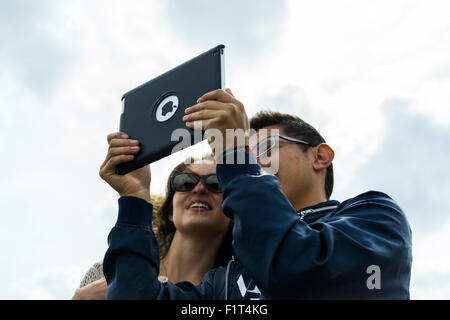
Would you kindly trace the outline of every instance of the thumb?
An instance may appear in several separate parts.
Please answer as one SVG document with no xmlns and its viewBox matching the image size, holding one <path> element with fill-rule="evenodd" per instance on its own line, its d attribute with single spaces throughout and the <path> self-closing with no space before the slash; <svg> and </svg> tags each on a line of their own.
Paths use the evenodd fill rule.
<svg viewBox="0 0 450 320">
<path fill-rule="evenodd" d="M 234 94 L 232 92 L 230 88 L 226 88 L 225 90 L 226 92 L 234 97 Z"/>
</svg>

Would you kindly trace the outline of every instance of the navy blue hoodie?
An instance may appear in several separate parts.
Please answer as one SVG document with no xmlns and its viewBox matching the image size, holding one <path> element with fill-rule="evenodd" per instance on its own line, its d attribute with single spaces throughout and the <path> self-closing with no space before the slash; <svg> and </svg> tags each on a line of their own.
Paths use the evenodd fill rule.
<svg viewBox="0 0 450 320">
<path fill-rule="evenodd" d="M 341 203 L 332 200 L 296 211 L 281 190 L 278 179 L 273 175 L 263 172 L 252 156 L 247 154 L 247 164 L 217 164 L 217 173 L 223 192 L 223 212 L 234 218 L 233 237 L 233 250 L 235 257 L 227 266 L 214 269 L 208 272 L 198 287 L 186 281 L 174 284 L 159 282 L 157 278 L 159 271 L 159 247 L 151 226 L 152 204 L 140 199 L 131 197 L 120 197 L 118 221 L 108 236 L 109 247 L 104 258 L 104 271 L 108 286 L 108 299 L 329 299 L 409 299 L 409 285 L 412 260 L 411 233 L 406 217 L 398 205 L 385 193 L 370 191 Z"/>
</svg>

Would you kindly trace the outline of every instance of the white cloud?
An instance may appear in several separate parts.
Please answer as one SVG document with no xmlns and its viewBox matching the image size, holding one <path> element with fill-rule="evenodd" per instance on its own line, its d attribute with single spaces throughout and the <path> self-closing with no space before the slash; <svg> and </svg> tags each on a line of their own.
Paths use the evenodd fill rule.
<svg viewBox="0 0 450 320">
<path fill-rule="evenodd" d="M 225 5 L 222 1 L 212 0 L 195 0 L 187 2 L 182 2 L 174 0 L 163 1 L 163 11 L 171 32 L 179 41 L 197 46 L 204 46 L 211 47 L 220 43 L 227 45 L 231 53 L 231 59 L 240 65 L 246 65 L 249 60 L 257 58 L 264 52 L 278 45 L 279 36 L 282 31 L 283 20 L 287 12 L 285 1 L 269 0 L 263 2 L 256 0 L 241 1 L 237 0 L 229 0 Z"/>
<path fill-rule="evenodd" d="M 2 3 L 0 17 L 0 34 L 5 44 L 0 53 L 0 59 L 6 64 L 1 66 L 3 72 L 13 68 L 16 78 L 20 80 L 26 89 L 30 89 L 35 96 L 41 99 L 47 99 L 52 96 L 53 91 L 58 89 L 60 84 L 77 59 L 75 50 L 76 40 L 75 35 L 64 26 L 64 18 L 59 13 L 62 6 L 59 2 L 51 1 L 43 1 L 38 4 L 27 1 L 19 0 L 8 3 Z"/>
<path fill-rule="evenodd" d="M 81 270 L 78 266 L 63 267 L 57 266 L 53 266 L 40 271 L 33 270 L 30 275 L 17 279 L 12 280 L 13 284 L 12 285 L 13 289 L 16 293 L 16 299 L 23 300 L 66 300 L 71 299 L 77 287 L 79 287 L 80 282 L 86 271 Z"/>
<path fill-rule="evenodd" d="M 424 236 L 413 240 L 413 265 L 411 279 L 411 299 L 449 299 L 450 295 L 450 257 L 447 253 L 448 249 L 447 245 L 450 241 L 450 217 L 445 217 L 440 227 L 428 233 Z"/>
<path fill-rule="evenodd" d="M 450 76 L 446 79 L 434 79 L 422 85 L 413 96 L 411 100 L 413 100 L 415 109 L 425 117 L 430 117 L 435 123 L 444 128 L 450 129 Z M 450 67 L 450 60 L 448 64 Z"/>
</svg>

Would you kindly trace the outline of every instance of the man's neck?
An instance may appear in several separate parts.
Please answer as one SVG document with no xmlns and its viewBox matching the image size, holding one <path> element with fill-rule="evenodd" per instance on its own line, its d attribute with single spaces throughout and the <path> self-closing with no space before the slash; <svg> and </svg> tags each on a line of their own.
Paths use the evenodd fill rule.
<svg viewBox="0 0 450 320">
<path fill-rule="evenodd" d="M 319 203 L 321 203 L 327 201 L 327 199 L 324 193 L 311 190 L 311 191 L 307 193 L 299 194 L 299 196 L 292 200 L 291 203 L 296 210 L 297 211 L 307 207 L 313 206 Z"/>
<path fill-rule="evenodd" d="M 160 275 L 167 276 L 170 282 L 175 283 L 183 280 L 198 285 L 206 272 L 213 268 L 217 252 L 222 242 L 223 238 L 216 235 L 207 239 L 206 237 L 196 238 L 190 236 L 186 236 L 177 231 L 175 234 L 168 252 L 166 256 L 161 260 L 160 267 Z"/>
</svg>

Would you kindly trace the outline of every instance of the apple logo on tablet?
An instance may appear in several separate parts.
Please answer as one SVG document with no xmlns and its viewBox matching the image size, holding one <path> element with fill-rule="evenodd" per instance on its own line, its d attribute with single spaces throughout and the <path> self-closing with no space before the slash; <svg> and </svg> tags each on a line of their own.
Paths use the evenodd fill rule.
<svg viewBox="0 0 450 320">
<path fill-rule="evenodd" d="M 164 122 L 168 120 L 174 116 L 178 108 L 179 102 L 179 98 L 175 95 L 170 95 L 165 98 L 158 103 L 156 107 L 156 120 L 159 122 Z"/>
</svg>

